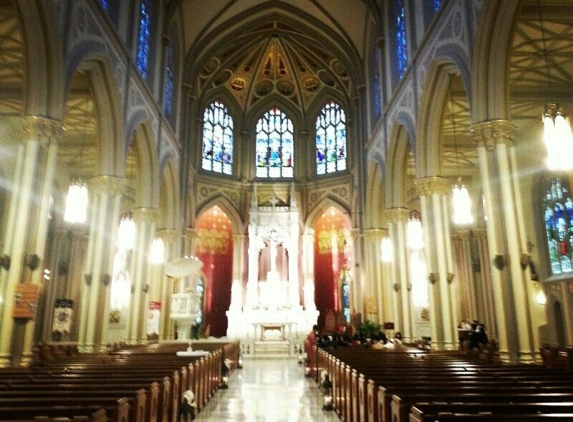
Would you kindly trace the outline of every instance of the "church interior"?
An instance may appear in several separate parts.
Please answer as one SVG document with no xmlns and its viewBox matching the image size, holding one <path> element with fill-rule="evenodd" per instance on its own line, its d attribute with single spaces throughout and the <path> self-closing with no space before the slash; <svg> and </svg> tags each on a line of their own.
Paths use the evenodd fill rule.
<svg viewBox="0 0 573 422">
<path fill-rule="evenodd" d="M 83 353 L 101 352 L 114 343 L 141 345 L 203 337 L 240 340 L 243 355 L 270 352 L 295 356 L 315 323 L 325 332 L 359 329 L 366 321 L 402 334 L 404 343 L 427 341 L 432 351 L 457 350 L 459 322 L 463 320 L 483 323 L 503 363 L 536 363 L 541 345 L 573 345 L 573 139 L 569 114 L 573 112 L 573 3 L 565 0 L 33 0 L 0 0 L 0 367 L 28 366 L 37 344 L 73 344 Z"/>
</svg>

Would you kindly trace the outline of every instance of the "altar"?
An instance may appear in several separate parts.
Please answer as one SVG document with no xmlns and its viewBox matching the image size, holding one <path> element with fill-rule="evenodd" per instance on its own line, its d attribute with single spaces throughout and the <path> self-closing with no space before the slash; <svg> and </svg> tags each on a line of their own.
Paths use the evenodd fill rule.
<svg viewBox="0 0 573 422">
<path fill-rule="evenodd" d="M 268 201 L 270 205 L 259 205 L 256 186 L 251 203 L 248 233 L 248 278 L 245 286 L 241 280 L 234 280 L 232 287 L 230 308 L 227 312 L 228 322 L 227 337 L 240 339 L 244 355 L 256 355 L 256 350 L 263 351 L 278 350 L 279 343 L 286 345 L 284 353 L 288 356 L 298 355 L 298 350 L 304 342 L 306 335 L 317 321 L 318 313 L 314 301 L 314 284 L 312 274 L 308 274 L 299 262 L 301 238 L 299 224 L 299 215 L 293 184 L 290 193 L 290 205 L 277 205 L 280 201 L 273 195 Z M 312 247 L 305 247 L 304 253 L 312 253 Z M 305 284 L 301 284 L 301 273 Z M 301 302 L 300 290 L 304 296 Z M 310 258 L 304 262 L 313 262 Z"/>
</svg>

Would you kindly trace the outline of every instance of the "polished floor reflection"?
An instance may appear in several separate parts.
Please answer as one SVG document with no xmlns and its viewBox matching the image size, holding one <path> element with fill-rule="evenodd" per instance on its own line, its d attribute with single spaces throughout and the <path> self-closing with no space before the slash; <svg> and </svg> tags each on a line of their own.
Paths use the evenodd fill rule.
<svg viewBox="0 0 573 422">
<path fill-rule="evenodd" d="M 220 390 L 212 397 L 205 408 L 200 411 L 195 420 L 202 422 L 224 421 L 231 422 L 235 421 L 248 422 L 326 422 L 339 420 L 335 412 L 322 410 L 322 395 L 313 379 L 305 378 L 302 365 L 291 359 L 254 359 L 244 361 L 243 368 L 235 370 L 230 377 L 228 389 Z"/>
</svg>

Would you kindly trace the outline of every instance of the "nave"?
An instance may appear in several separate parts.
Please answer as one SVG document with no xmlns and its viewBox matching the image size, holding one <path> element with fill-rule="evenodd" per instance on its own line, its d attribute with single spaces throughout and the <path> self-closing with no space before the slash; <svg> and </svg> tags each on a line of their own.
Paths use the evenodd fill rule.
<svg viewBox="0 0 573 422">
<path fill-rule="evenodd" d="M 249 359 L 244 361 L 243 369 L 234 370 L 229 379 L 229 388 L 219 391 L 198 414 L 195 421 L 202 422 L 224 421 L 231 422 L 296 422 L 300 421 L 317 422 L 339 421 L 338 415 L 333 411 L 323 411 L 322 406 L 322 394 L 314 380 L 304 376 L 304 367 L 291 359 Z"/>
</svg>

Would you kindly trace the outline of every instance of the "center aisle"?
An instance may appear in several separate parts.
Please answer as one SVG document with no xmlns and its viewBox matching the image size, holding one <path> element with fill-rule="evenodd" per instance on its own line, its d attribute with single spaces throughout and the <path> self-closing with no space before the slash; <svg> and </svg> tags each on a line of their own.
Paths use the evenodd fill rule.
<svg viewBox="0 0 573 422">
<path fill-rule="evenodd" d="M 313 380 L 304 376 L 304 367 L 292 359 L 244 359 L 243 369 L 236 369 L 229 378 L 229 388 L 220 390 L 215 395 L 199 413 L 194 421 L 200 422 L 213 421 L 240 422 L 297 422 L 301 421 L 322 422 L 339 421 L 338 417 L 334 411 L 323 411 L 322 406 L 322 394 Z"/>
</svg>

